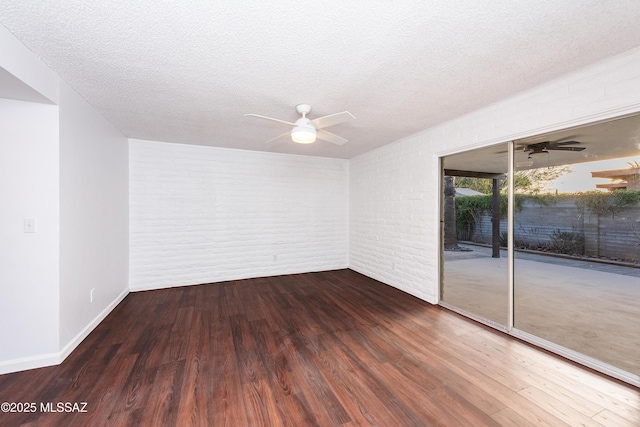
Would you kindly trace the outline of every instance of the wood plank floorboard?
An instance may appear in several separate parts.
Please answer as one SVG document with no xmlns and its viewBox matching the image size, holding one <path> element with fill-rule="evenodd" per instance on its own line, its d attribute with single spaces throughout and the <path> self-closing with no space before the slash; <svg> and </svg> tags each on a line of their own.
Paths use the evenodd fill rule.
<svg viewBox="0 0 640 427">
<path fill-rule="evenodd" d="M 640 426 L 640 390 L 580 366 L 349 270 L 326 271 L 130 293 L 61 365 L 0 376 L 0 402 L 36 403 L 38 410 L 32 413 L 0 413 L 0 426 L 123 426 L 152 425 L 175 426 L 506 426 Z M 39 410 L 49 402 L 87 402 L 86 413 L 47 412 Z"/>
</svg>

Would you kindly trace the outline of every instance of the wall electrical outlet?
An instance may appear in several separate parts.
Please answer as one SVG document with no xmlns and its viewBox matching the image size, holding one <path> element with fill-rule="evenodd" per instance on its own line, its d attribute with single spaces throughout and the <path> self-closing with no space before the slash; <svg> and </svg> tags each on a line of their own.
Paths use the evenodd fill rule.
<svg viewBox="0 0 640 427">
<path fill-rule="evenodd" d="M 37 223 L 35 218 L 24 218 L 23 226 L 24 228 L 24 233 L 34 233 L 38 230 L 36 230 Z"/>
<path fill-rule="evenodd" d="M 90 291 L 90 302 L 93 303 L 95 299 L 95 288 L 92 288 Z"/>
</svg>

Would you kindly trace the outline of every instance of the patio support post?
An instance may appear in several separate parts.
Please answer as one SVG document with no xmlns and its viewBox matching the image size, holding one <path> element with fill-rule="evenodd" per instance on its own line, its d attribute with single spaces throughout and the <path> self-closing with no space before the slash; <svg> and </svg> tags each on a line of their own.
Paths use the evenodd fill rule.
<svg viewBox="0 0 640 427">
<path fill-rule="evenodd" d="M 493 179 L 492 182 L 492 220 L 491 218 L 492 226 L 492 258 L 500 258 L 500 179 Z"/>
</svg>

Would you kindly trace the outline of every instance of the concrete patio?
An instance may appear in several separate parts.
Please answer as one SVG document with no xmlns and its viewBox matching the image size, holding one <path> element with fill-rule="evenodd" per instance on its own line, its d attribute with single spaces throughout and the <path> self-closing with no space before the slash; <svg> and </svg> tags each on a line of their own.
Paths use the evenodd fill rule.
<svg viewBox="0 0 640 427">
<path fill-rule="evenodd" d="M 640 268 L 629 267 L 526 253 L 517 253 L 515 264 L 515 327 L 522 330 L 625 370 L 640 376 Z M 501 324 L 506 324 L 508 314 L 507 299 L 507 253 L 503 250 L 499 259 L 491 258 L 491 249 L 478 246 L 460 245 L 473 250 L 468 252 L 445 252 L 443 301 L 460 309 Z"/>
</svg>

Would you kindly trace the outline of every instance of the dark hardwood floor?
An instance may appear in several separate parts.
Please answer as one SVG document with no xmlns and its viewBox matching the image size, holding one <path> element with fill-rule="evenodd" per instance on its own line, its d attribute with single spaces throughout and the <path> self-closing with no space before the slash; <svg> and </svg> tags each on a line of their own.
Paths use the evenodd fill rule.
<svg viewBox="0 0 640 427">
<path fill-rule="evenodd" d="M 1 426 L 29 425 L 92 426 L 116 425 L 285 426 L 476 426 L 509 425 L 517 426 L 640 425 L 640 390 L 608 378 L 427 303 L 349 270 L 340 270 L 132 293 L 120 304 L 61 365 L 0 376 L 0 402 L 36 403 L 36 413 L 0 413 Z M 55 409 L 58 402 L 86 403 L 86 412 L 42 412 L 40 405 L 50 402 Z"/>
</svg>

